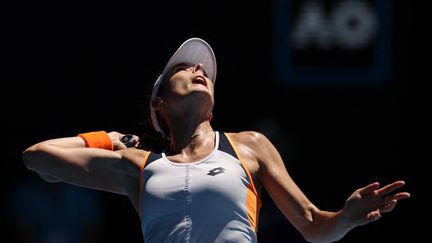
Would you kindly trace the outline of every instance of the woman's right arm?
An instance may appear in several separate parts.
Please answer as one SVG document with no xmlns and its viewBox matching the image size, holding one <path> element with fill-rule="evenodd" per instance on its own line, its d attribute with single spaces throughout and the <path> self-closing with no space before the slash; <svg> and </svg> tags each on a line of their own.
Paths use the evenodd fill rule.
<svg viewBox="0 0 432 243">
<path fill-rule="evenodd" d="M 139 182 L 140 165 L 146 151 L 139 150 L 134 148 L 125 148 L 118 139 L 123 135 L 112 131 L 109 135 L 113 145 L 113 151 L 106 149 L 87 147 L 86 142 L 83 138 L 78 136 L 52 139 L 41 142 L 31 146 L 25 150 L 22 155 L 23 161 L 28 169 L 35 171 L 43 178 L 48 181 L 61 181 L 75 185 L 127 195 L 128 185 L 133 184 L 138 180 Z"/>
</svg>

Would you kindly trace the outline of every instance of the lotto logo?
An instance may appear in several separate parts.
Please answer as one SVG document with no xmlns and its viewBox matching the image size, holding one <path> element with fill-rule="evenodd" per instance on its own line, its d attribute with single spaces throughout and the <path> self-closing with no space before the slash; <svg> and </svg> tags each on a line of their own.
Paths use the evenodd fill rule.
<svg viewBox="0 0 432 243">
<path fill-rule="evenodd" d="M 367 85 L 382 85 L 389 82 L 391 53 L 391 0 L 378 0 L 374 1 L 356 0 L 323 1 L 313 0 L 304 1 L 286 0 L 276 0 L 275 9 L 275 50 L 276 76 L 279 81 L 288 85 L 318 85 L 335 84 L 350 85 L 354 84 Z"/>
</svg>

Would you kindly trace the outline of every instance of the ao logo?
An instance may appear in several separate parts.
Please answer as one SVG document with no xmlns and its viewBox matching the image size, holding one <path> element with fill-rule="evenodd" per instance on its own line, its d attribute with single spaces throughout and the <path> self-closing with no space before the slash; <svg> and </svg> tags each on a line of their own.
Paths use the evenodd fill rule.
<svg viewBox="0 0 432 243">
<path fill-rule="evenodd" d="M 378 27 L 378 21 L 374 9 L 364 1 L 348 0 L 350 1 L 340 1 L 333 6 L 329 13 L 326 13 L 325 9 L 321 1 L 309 1 L 300 7 L 296 21 L 294 22 L 292 38 L 293 46 L 297 49 L 303 49 L 313 45 L 319 49 L 328 49 L 338 47 L 344 49 L 360 49 L 365 47 L 373 41 Z"/>
<path fill-rule="evenodd" d="M 392 57 L 392 26 L 391 0 L 280 0 L 275 0 L 275 39 L 274 50 L 276 79 L 280 82 L 289 85 L 303 85 L 307 86 L 322 85 L 387 85 L 390 80 Z"/>
</svg>

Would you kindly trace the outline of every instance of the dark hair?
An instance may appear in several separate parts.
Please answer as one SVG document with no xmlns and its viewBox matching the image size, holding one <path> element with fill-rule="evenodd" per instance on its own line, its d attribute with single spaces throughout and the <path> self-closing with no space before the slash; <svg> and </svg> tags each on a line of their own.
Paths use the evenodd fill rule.
<svg viewBox="0 0 432 243">
<path fill-rule="evenodd" d="M 150 81 L 145 93 L 145 99 L 143 103 L 139 105 L 140 115 L 140 121 L 139 126 L 141 130 L 140 140 L 140 144 L 139 148 L 149 151 L 160 153 L 168 146 L 170 141 L 168 137 L 162 137 L 162 135 L 154 129 L 151 119 L 150 113 L 150 109 L 151 95 L 153 87 L 153 82 L 152 84 Z M 168 135 L 169 133 L 166 128 L 166 126 L 162 126 L 164 124 L 160 124 L 165 133 Z"/>
</svg>

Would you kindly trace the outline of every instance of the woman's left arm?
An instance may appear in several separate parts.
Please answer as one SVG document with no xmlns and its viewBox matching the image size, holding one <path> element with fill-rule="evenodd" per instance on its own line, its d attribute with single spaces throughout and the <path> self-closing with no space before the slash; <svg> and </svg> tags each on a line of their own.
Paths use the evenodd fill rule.
<svg viewBox="0 0 432 243">
<path fill-rule="evenodd" d="M 254 132 L 247 145 L 254 154 L 259 163 L 260 169 L 260 178 L 264 187 L 277 206 L 285 216 L 301 233 L 308 242 L 332 242 L 340 239 L 348 232 L 355 227 L 369 223 L 379 219 L 382 213 L 390 212 L 394 209 L 398 200 L 404 199 L 410 197 L 410 194 L 406 192 L 395 193 L 395 190 L 405 185 L 404 181 L 397 181 L 387 185 L 380 187 L 379 183 L 375 182 L 354 191 L 346 201 L 344 207 L 337 212 L 333 212 L 321 210 L 312 203 L 295 183 L 289 174 L 279 153 L 271 142 L 261 133 Z"/>
</svg>

